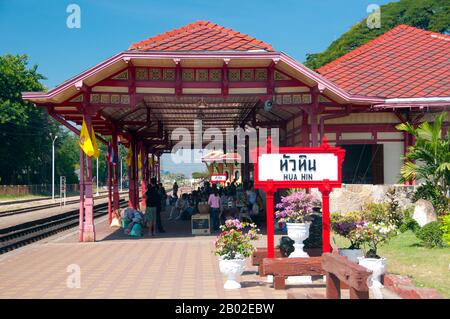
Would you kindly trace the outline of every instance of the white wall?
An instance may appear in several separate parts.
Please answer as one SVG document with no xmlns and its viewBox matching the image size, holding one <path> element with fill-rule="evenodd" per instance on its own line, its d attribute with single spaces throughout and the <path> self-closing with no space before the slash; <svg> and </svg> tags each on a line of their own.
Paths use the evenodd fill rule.
<svg viewBox="0 0 450 319">
<path fill-rule="evenodd" d="M 403 142 L 382 142 L 384 150 L 383 149 L 384 163 L 384 184 L 394 184 L 398 183 L 399 173 L 400 175 L 400 169 L 403 162 L 401 158 L 403 155 L 404 150 L 404 146 Z"/>
</svg>

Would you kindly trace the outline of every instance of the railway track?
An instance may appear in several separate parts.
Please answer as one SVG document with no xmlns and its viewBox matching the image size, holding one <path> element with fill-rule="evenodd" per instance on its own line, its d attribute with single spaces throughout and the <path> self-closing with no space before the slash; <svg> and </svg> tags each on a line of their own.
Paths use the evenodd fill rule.
<svg viewBox="0 0 450 319">
<path fill-rule="evenodd" d="M 0 218 L 3 217 L 19 214 L 45 209 L 51 208 L 58 207 L 61 205 L 58 201 L 57 203 L 51 203 L 47 204 L 28 207 L 15 209 L 6 211 L 0 212 Z M 79 203 L 79 197 L 78 199 L 74 199 L 72 200 L 66 201 L 66 205 L 69 205 Z M 108 194 L 106 193 L 105 195 L 101 195 L 96 197 L 94 197 L 94 199 L 98 199 L 107 198 Z"/>
<path fill-rule="evenodd" d="M 40 197 L 25 199 L 16 200 L 12 201 L 0 201 L 0 206 L 14 205 L 32 202 L 36 201 L 51 200 L 52 198 L 51 196 L 47 196 L 45 197 Z M 101 194 L 107 194 L 107 191 L 102 191 L 98 193 Z M 55 201 L 56 199 L 59 203 L 60 198 L 59 197 L 55 197 Z M 75 197 L 73 196 L 68 196 L 71 197 Z"/>
<path fill-rule="evenodd" d="M 75 208 L 75 210 L 49 217 L 25 223 L 2 229 L 0 229 L 0 254 L 2 254 L 23 246 L 50 236 L 73 227 L 78 226 L 79 222 L 79 210 Z M 94 218 L 106 215 L 108 212 L 108 202 L 94 206 Z M 120 207 L 122 208 L 127 206 L 127 200 L 121 199 L 119 203 Z"/>
</svg>

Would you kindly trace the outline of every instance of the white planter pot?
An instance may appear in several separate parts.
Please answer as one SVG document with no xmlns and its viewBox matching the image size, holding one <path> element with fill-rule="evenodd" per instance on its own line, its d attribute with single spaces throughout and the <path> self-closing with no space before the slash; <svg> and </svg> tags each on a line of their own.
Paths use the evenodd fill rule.
<svg viewBox="0 0 450 319">
<path fill-rule="evenodd" d="M 229 260 L 219 259 L 219 266 L 220 272 L 227 276 L 227 280 L 224 285 L 224 289 L 237 289 L 241 288 L 241 284 L 236 279 L 242 274 L 245 269 L 246 259 L 235 259 Z"/>
<path fill-rule="evenodd" d="M 350 261 L 357 263 L 358 263 L 358 257 L 364 257 L 364 252 L 360 249 L 339 249 L 339 255 L 347 257 L 349 260 Z"/>
<path fill-rule="evenodd" d="M 304 246 L 303 241 L 309 237 L 309 233 L 310 223 L 286 223 L 287 229 L 287 234 L 291 239 L 295 241 L 294 246 L 295 250 L 289 255 L 290 258 L 299 257 L 310 257 L 303 249 Z"/>
<path fill-rule="evenodd" d="M 382 275 L 385 274 L 386 266 L 386 259 L 384 258 L 376 259 L 378 258 L 372 258 L 358 257 L 358 263 L 369 270 L 372 271 L 372 275 L 369 277 L 368 284 L 369 288 L 373 288 L 377 289 L 383 287 L 380 280 Z"/>
</svg>

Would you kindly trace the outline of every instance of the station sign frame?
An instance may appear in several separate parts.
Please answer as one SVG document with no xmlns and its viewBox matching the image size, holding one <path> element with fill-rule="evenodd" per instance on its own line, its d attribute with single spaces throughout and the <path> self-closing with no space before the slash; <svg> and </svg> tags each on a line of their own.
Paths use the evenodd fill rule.
<svg viewBox="0 0 450 319">
<path fill-rule="evenodd" d="M 274 258 L 274 194 L 278 189 L 289 188 L 318 188 L 322 195 L 322 252 L 326 253 L 331 251 L 330 242 L 330 226 L 329 195 L 334 188 L 340 188 L 342 185 L 342 167 L 345 156 L 345 149 L 328 145 L 325 135 L 319 147 L 279 147 L 272 153 L 271 137 L 268 138 L 266 146 L 256 148 L 251 152 L 254 165 L 254 188 L 263 189 L 266 194 L 267 232 L 268 258 Z M 290 164 L 297 168 L 304 168 L 310 175 L 303 177 L 284 176 L 284 174 L 303 174 L 296 169 L 289 172 Z M 325 174 L 321 174 L 313 175 L 317 172 L 319 161 L 321 166 L 326 165 L 330 159 L 332 167 L 321 168 L 326 170 Z M 266 169 L 263 173 L 264 177 L 260 178 L 260 168 Z M 280 178 L 280 173 L 284 168 L 287 172 L 282 174 L 284 178 Z"/>
</svg>

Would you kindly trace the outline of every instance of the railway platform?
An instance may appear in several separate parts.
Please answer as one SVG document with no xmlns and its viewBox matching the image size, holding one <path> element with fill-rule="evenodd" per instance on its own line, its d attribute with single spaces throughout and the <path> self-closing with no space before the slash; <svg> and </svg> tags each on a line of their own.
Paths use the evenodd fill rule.
<svg viewBox="0 0 450 319">
<path fill-rule="evenodd" d="M 137 240 L 127 236 L 119 229 L 112 229 L 108 226 L 106 215 L 95 220 L 97 237 L 97 242 L 85 243 L 78 243 L 78 233 L 76 229 L 67 230 L 56 235 L 7 253 L 0 256 L 0 298 L 185 298 L 189 299 L 212 298 L 233 298 L 244 299 L 261 298 L 266 299 L 287 298 L 287 292 L 325 292 L 325 287 L 321 281 L 303 287 L 293 286 L 283 291 L 273 289 L 270 284 L 257 274 L 257 268 L 248 261 L 247 269 L 241 277 L 242 289 L 228 291 L 223 289 L 225 278 L 219 271 L 218 260 L 212 253 L 215 236 L 191 236 L 189 221 L 167 221 L 163 212 L 163 221 L 166 233 L 151 237 L 147 235 Z M 66 282 L 70 279 L 72 267 L 80 267 L 80 288 L 69 288 Z M 263 235 L 258 245 L 264 245 L 266 239 Z"/>
</svg>

